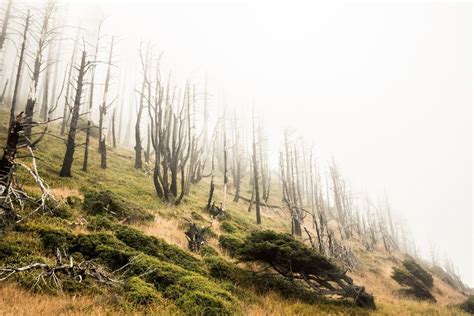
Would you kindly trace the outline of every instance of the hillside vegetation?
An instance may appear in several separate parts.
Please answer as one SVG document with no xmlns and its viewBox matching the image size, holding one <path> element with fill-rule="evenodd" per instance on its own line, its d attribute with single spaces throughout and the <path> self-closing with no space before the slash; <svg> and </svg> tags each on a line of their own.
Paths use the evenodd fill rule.
<svg viewBox="0 0 474 316">
<path fill-rule="evenodd" d="M 224 215 L 214 219 L 205 210 L 210 182 L 206 179 L 191 187 L 191 193 L 177 206 L 164 203 L 155 196 L 152 179 L 145 171 L 134 169 L 133 152 L 123 148 L 109 149 L 107 169 L 101 169 L 96 139 L 92 140 L 88 173 L 81 171 L 82 158 L 79 152 L 75 157 L 72 178 L 58 177 L 65 145 L 61 140 L 48 136 L 38 146 L 36 154 L 39 172 L 60 204 L 50 212 L 39 211 L 33 214 L 28 206 L 18 212 L 22 219 L 6 229 L 0 241 L 0 265 L 2 269 L 0 288 L 0 314 L 59 315 L 149 313 L 155 315 L 323 315 L 331 314 L 368 315 L 464 315 L 459 305 L 467 298 L 441 274 L 395 250 L 389 253 L 378 249 L 367 251 L 357 240 L 347 240 L 357 261 L 348 275 L 357 285 L 364 286 L 366 292 L 374 295 L 377 308 L 373 310 L 357 306 L 353 300 L 319 295 L 301 279 L 293 279 L 281 271 L 303 274 L 309 271 L 318 276 L 318 266 L 337 270 L 341 263 L 318 254 L 306 238 L 297 239 L 289 235 L 291 228 L 278 191 L 270 195 L 269 205 L 282 207 L 262 207 L 262 226 L 255 224 L 254 213 L 248 211 L 248 203 L 242 199 L 237 203 L 230 200 Z M 208 228 L 205 242 L 198 253 L 189 251 L 185 232 L 191 223 Z M 19 169 L 18 181 L 30 195 L 40 194 L 36 185 L 26 172 Z M 44 273 L 41 267 L 20 271 L 4 269 L 38 263 L 57 268 L 54 273 Z M 427 302 L 410 295 L 401 284 L 428 291 L 430 298 Z M 7 111 L 1 111 L 0 145 L 5 143 Z M 221 196 L 223 188 L 216 182 L 215 196 Z M 273 262 L 279 262 L 281 270 L 267 268 Z M 242 195 L 251 197 L 251 189 L 244 187 Z M 422 280 L 408 278 L 417 274 Z M 289 261 L 294 265 L 284 266 Z"/>
</svg>

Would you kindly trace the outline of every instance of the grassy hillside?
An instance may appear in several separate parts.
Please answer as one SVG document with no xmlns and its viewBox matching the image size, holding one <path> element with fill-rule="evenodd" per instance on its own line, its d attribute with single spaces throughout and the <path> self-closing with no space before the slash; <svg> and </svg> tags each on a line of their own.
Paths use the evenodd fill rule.
<svg viewBox="0 0 474 316">
<path fill-rule="evenodd" d="M 399 292 L 400 286 L 390 277 L 393 267 L 400 265 L 405 256 L 399 252 L 390 254 L 380 251 L 368 253 L 355 241 L 351 246 L 359 261 L 356 271 L 349 273 L 356 283 L 365 286 L 367 291 L 374 294 L 378 308 L 374 311 L 363 310 L 349 301 L 338 301 L 319 298 L 300 284 L 270 273 L 260 274 L 261 267 L 254 264 L 237 263 L 221 246 L 224 237 L 242 238 L 254 230 L 269 229 L 279 232 L 290 232 L 288 215 L 280 209 L 263 208 L 261 228 L 255 225 L 255 213 L 247 211 L 249 205 L 244 202 L 235 203 L 228 199 L 228 216 L 223 220 L 212 220 L 204 209 L 207 200 L 209 183 L 205 180 L 191 189 L 191 193 L 179 207 L 163 204 L 155 195 L 151 177 L 133 167 L 133 151 L 121 148 L 108 150 L 108 169 L 100 169 L 96 141 L 91 149 L 89 172 L 81 172 L 83 148 L 77 147 L 72 178 L 60 178 L 58 174 L 65 149 L 63 141 L 48 135 L 39 145 L 37 151 L 39 172 L 62 205 L 55 213 L 29 215 L 28 208 L 21 212 L 24 217 L 21 222 L 3 235 L 0 244 L 0 266 L 24 265 L 33 262 L 54 263 L 56 249 L 63 249 L 73 256 L 75 262 L 90 261 L 99 263 L 124 282 L 119 284 L 105 285 L 86 278 L 80 284 L 75 274 L 62 273 L 62 291 L 52 285 L 51 279 L 37 279 L 36 274 L 28 272 L 18 273 L 0 284 L 0 314 L 46 314 L 57 315 L 150 313 L 154 315 L 183 314 L 222 314 L 269 315 L 323 315 L 332 314 L 369 315 L 462 315 L 462 311 L 453 306 L 465 300 L 464 296 L 435 275 L 432 292 L 437 301 L 436 305 L 403 297 Z M 208 241 L 200 254 L 189 253 L 184 232 L 189 221 L 202 225 L 211 225 Z M 19 181 L 30 194 L 39 194 L 34 182 L 24 171 L 19 170 Z M 95 207 L 102 198 L 98 192 L 104 192 L 117 206 L 113 213 Z M 5 144 L 7 111 L 1 110 L 0 145 Z M 280 204 L 280 194 L 276 191 L 270 204 Z M 222 195 L 222 187 L 218 183 L 215 194 L 218 200 Z M 154 216 L 152 220 L 140 216 L 148 213 Z M 250 197 L 250 191 L 244 190 L 243 194 Z"/>
</svg>

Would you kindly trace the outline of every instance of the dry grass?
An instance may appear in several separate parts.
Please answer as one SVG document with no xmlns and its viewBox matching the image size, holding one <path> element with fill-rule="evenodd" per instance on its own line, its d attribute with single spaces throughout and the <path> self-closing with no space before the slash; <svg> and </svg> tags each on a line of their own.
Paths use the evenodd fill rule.
<svg viewBox="0 0 474 316">
<path fill-rule="evenodd" d="M 0 315 L 12 315 L 16 316 L 25 315 L 62 315 L 66 316 L 93 315 L 140 315 L 144 314 L 155 315 L 181 315 L 174 306 L 168 305 L 153 306 L 146 310 L 141 312 L 137 312 L 132 310 L 124 310 L 119 308 L 119 302 L 113 302 L 113 298 L 105 292 L 105 296 L 99 295 L 94 297 L 82 296 L 74 296 L 60 295 L 54 296 L 38 294 L 33 294 L 11 283 L 0 283 Z"/>
<path fill-rule="evenodd" d="M 146 225 L 141 226 L 140 228 L 145 234 L 161 238 L 170 243 L 176 245 L 185 250 L 187 249 L 187 240 L 182 229 L 177 219 L 169 218 L 169 219 L 156 215 L 153 223 Z"/>
<path fill-rule="evenodd" d="M 53 138 L 41 144 L 39 155 L 43 159 L 38 161 L 41 174 L 52 188 L 54 195 L 60 199 L 65 199 L 69 196 L 81 196 L 80 188 L 108 189 L 152 212 L 156 215 L 154 222 L 140 227 L 146 234 L 159 237 L 183 249 L 187 249 L 187 242 L 181 225 L 184 217 L 189 216 L 194 211 L 208 219 L 203 208 L 207 200 L 209 187 L 208 178 L 191 188 L 191 195 L 185 198 L 185 203 L 177 207 L 164 204 L 155 197 L 151 178 L 133 168 L 133 152 L 123 148 L 109 149 L 109 167 L 106 171 L 98 167 L 99 158 L 96 150 L 91 150 L 89 174 L 81 171 L 82 157 L 82 149 L 76 153 L 72 178 L 59 178 L 57 174 L 64 151 L 64 145 Z M 436 305 L 397 297 L 396 292 L 400 287 L 390 276 L 393 266 L 402 261 L 401 253 L 391 256 L 379 250 L 369 254 L 362 251 L 360 244 L 351 244 L 361 262 L 361 266 L 357 273 L 352 273 L 355 283 L 364 285 L 368 292 L 375 294 L 378 310 L 369 314 L 384 315 L 463 315 L 459 310 L 447 306 L 463 301 L 464 297 L 435 276 L 433 293 L 438 301 Z M 135 314 L 131 311 L 121 310 L 116 302 L 106 293 L 92 297 L 50 296 L 30 293 L 11 283 L 0 283 L 0 315 L 108 315 Z M 285 300 L 274 294 L 255 297 L 259 303 L 243 307 L 244 314 L 249 315 L 359 315 L 369 313 L 360 309 L 327 304 L 311 305 L 292 300 Z M 263 207 L 262 212 L 263 223 L 260 227 L 255 224 L 255 209 L 248 213 L 248 203 L 244 201 L 237 203 L 232 201 L 233 195 L 229 194 L 227 198 L 227 210 L 233 220 L 247 232 L 260 229 L 270 229 L 281 232 L 290 232 L 289 215 L 282 210 Z M 178 314 L 172 306 L 156 306 L 147 313 L 154 315 L 163 315 Z M 281 193 L 273 184 L 270 204 L 277 205 L 281 204 Z M 218 205 L 223 199 L 222 183 L 216 183 L 215 200 Z M 231 260 L 219 249 L 216 237 L 208 241 L 225 258 Z M 214 220 L 212 224 L 212 230 L 219 235 L 221 233 L 218 221 Z M 250 197 L 249 188 L 242 188 L 242 195 Z M 28 182 L 25 187 L 34 191 L 38 189 Z M 84 227 L 76 227 L 76 232 L 87 233 Z M 0 143 L 3 144 L 5 133 L 0 133 Z M 95 149 L 97 145 L 94 138 L 92 145 Z M 84 135 L 79 135 L 81 142 Z M 247 178 L 241 183 L 248 183 Z M 2 119 L 5 112 L 1 111 Z"/>
</svg>

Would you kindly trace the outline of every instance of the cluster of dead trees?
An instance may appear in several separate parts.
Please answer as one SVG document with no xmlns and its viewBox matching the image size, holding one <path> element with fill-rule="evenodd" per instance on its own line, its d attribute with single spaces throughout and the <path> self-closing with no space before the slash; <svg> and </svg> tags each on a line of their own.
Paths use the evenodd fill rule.
<svg viewBox="0 0 474 316">
<path fill-rule="evenodd" d="M 30 146 L 35 136 L 30 129 L 39 121 L 47 122 L 57 119 L 62 120 L 61 129 L 57 133 L 50 131 L 44 134 L 64 140 L 66 148 L 59 176 L 71 177 L 73 162 L 78 147 L 84 147 L 84 156 L 82 170 L 88 171 L 91 130 L 98 129 L 98 150 L 100 154 L 100 167 L 107 168 L 107 133 L 109 125 L 113 127 L 111 133 L 115 141 L 115 122 L 111 122 L 107 115 L 117 98 L 110 98 L 113 81 L 114 53 L 114 37 L 111 37 L 107 57 L 101 60 L 101 52 L 107 39 L 101 33 L 102 20 L 99 23 L 94 45 L 88 42 L 87 31 L 79 26 L 75 27 L 63 23 L 64 18 L 58 5 L 54 0 L 47 1 L 42 8 L 35 8 L 23 3 L 15 3 L 11 0 L 6 5 L 0 39 L 1 60 L 8 58 L 13 61 L 11 69 L 1 68 L 0 74 L 4 82 L 2 102 L 10 108 L 9 127 L 12 125 L 19 111 L 23 111 L 26 119 L 22 133 Z M 96 67 L 102 67 L 105 74 L 104 82 L 96 82 Z M 67 44 L 72 41 L 68 37 L 71 30 L 76 33 L 69 56 Z M 94 93 L 98 85 L 103 86 L 100 102 Z M 98 124 L 94 124 L 91 113 L 98 110 Z M 77 135 L 81 132 L 85 132 L 85 142 L 78 142 Z M 13 83 L 7 97 L 5 95 L 10 82 Z M 7 70 L 11 71 L 11 81 L 7 76 Z M 10 45 L 4 45 L 7 40 Z M 25 101 L 23 95 L 28 95 Z M 91 49 L 94 53 L 88 54 Z"/>
<path fill-rule="evenodd" d="M 4 82 L 2 97 L 9 91 L 4 103 L 10 106 L 10 131 L 20 110 L 24 112 L 22 132 L 29 147 L 33 149 L 37 143 L 31 129 L 35 124 L 60 118 L 62 126 L 58 132 L 46 130 L 40 136 L 50 135 L 64 140 L 65 150 L 59 176 L 70 178 L 78 149 L 83 148 L 82 171 L 89 171 L 91 140 L 96 135 L 101 168 L 107 168 L 108 135 L 112 137 L 112 145 L 125 144 L 124 139 L 134 139 L 135 167 L 152 175 L 156 196 L 167 203 L 180 204 L 191 191 L 191 185 L 199 183 L 205 177 L 211 178 L 207 208 L 214 218 L 225 212 L 230 193 L 234 202 L 243 200 L 249 203 L 248 211 L 255 209 L 256 224 L 262 224 L 262 208 L 269 206 L 272 178 L 268 155 L 268 144 L 263 126 L 252 111 L 251 121 L 235 109 L 231 112 L 225 104 L 222 115 L 214 121 L 214 132 L 209 136 L 209 117 L 207 83 L 202 87 L 188 81 L 180 88 L 171 74 L 162 75 L 161 54 L 155 51 L 150 43 L 140 45 L 138 55 L 141 66 L 141 79 L 132 95 L 138 96 L 136 102 L 127 102 L 124 92 L 127 88 L 126 81 L 119 82 L 114 75 L 117 67 L 114 51 L 117 41 L 115 37 L 103 35 L 103 20 L 86 32 L 82 27 L 66 27 L 55 0 L 47 1 L 43 8 L 36 10 L 18 6 L 10 0 L 3 10 L 3 23 L 0 35 L 0 52 L 5 59 L 5 43 L 10 41 L 15 49 L 14 64 L 8 77 L 3 67 L 0 72 Z M 334 256 L 347 251 L 339 242 L 348 239 L 358 239 L 368 251 L 381 244 L 386 251 L 408 246 L 402 228 L 394 223 L 388 203 L 381 207 L 368 202 L 365 212 L 360 209 L 334 162 L 330 164 L 325 180 L 322 180 L 314 149 L 308 147 L 300 140 L 294 140 L 287 130 L 284 135 L 283 149 L 280 154 L 280 179 L 284 202 L 290 214 L 292 233 L 297 236 L 309 235 L 320 252 L 331 252 Z M 122 127 L 124 108 L 128 105 L 129 115 L 136 109 L 136 120 L 129 119 L 127 128 Z M 72 47 L 67 45 L 63 35 L 73 35 Z M 244 191 L 246 179 L 250 182 L 251 191 Z M 222 188 L 222 197 L 216 197 L 216 187 Z M 22 101 L 21 94 L 26 91 L 27 99 Z"/>
<path fill-rule="evenodd" d="M 155 56 L 150 44 L 142 44 L 140 48 L 140 58 L 143 77 L 140 90 L 138 92 L 139 100 L 135 130 L 135 168 L 140 169 L 144 167 L 143 157 L 146 165 L 150 166 L 156 195 L 164 201 L 178 205 L 189 192 L 191 184 L 197 183 L 202 179 L 206 161 L 205 149 L 207 145 L 207 106 L 205 97 L 202 123 L 198 127 L 197 96 L 196 86 L 187 81 L 183 89 L 174 84 L 172 74 L 162 77 L 160 65 L 161 55 Z M 147 142 L 145 151 L 142 142 L 142 126 L 147 126 Z"/>
<path fill-rule="evenodd" d="M 292 233 L 297 236 L 306 235 L 310 241 L 320 252 L 340 259 L 350 267 L 354 265 L 354 256 L 348 247 L 344 246 L 344 240 L 357 240 L 369 251 L 379 246 L 387 252 L 400 248 L 401 242 L 405 236 L 402 226 L 396 224 L 393 220 L 388 199 L 380 206 L 375 206 L 368 198 L 366 211 L 361 209 L 357 200 L 357 196 L 351 193 L 334 160 L 328 166 L 324 182 L 321 175 L 321 168 L 315 156 L 314 147 L 308 148 L 301 139 L 295 139 L 290 131 L 286 130 L 284 134 L 283 149 L 280 153 L 280 177 L 282 186 L 283 200 L 290 214 Z M 408 249 L 406 244 L 404 250 Z"/>
</svg>

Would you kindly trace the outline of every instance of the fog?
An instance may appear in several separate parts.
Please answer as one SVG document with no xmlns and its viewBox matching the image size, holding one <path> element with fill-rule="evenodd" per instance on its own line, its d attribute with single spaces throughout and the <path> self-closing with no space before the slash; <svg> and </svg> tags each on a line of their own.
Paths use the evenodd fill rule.
<svg viewBox="0 0 474 316">
<path fill-rule="evenodd" d="M 319 4 L 315 2 L 235 1 L 231 3 L 211 2 L 150 1 L 144 2 L 81 1 L 61 4 L 68 17 L 67 25 L 80 26 L 90 34 L 95 34 L 99 18 L 105 17 L 103 34 L 119 36 L 120 40 L 116 57 L 118 83 L 115 88 L 130 104 L 132 116 L 135 111 L 135 87 L 140 75 L 138 53 L 140 42 L 150 40 L 163 54 L 162 64 L 166 71 L 171 70 L 178 83 L 189 79 L 202 88 L 206 77 L 213 107 L 227 105 L 249 113 L 253 106 L 266 127 L 275 168 L 284 127 L 291 127 L 309 143 L 314 143 L 319 160 L 323 166 L 333 156 L 361 201 L 367 193 L 377 199 L 387 193 L 395 216 L 409 227 L 422 254 L 428 258 L 430 240 L 438 246 L 441 258 L 447 256 L 453 260 L 465 282 L 474 287 L 472 191 L 472 4 L 393 4 L 333 3 Z M 124 115 L 124 122 L 133 119 Z"/>
</svg>

